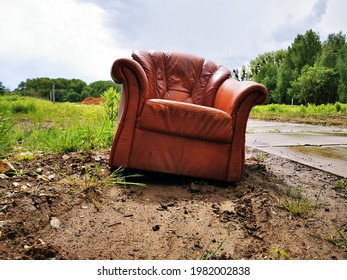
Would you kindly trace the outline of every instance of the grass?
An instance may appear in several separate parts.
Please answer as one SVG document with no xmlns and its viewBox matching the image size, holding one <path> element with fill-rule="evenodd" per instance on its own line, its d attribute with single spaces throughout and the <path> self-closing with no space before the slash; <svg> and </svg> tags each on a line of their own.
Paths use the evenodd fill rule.
<svg viewBox="0 0 347 280">
<path fill-rule="evenodd" d="M 115 128 L 114 121 L 110 121 L 103 107 L 94 105 L 80 105 L 73 103 L 58 103 L 54 104 L 49 101 L 34 98 L 18 96 L 6 96 L 0 96 L 0 158 L 3 158 L 11 154 L 23 151 L 42 151 L 46 153 L 62 153 L 80 151 L 88 151 L 111 147 Z"/>
<path fill-rule="evenodd" d="M 344 179 L 340 179 L 333 182 L 333 188 L 336 189 L 344 189 L 346 187 L 346 183 Z"/>
<path fill-rule="evenodd" d="M 225 237 L 224 240 L 214 249 L 210 250 L 210 246 L 217 241 L 214 241 L 216 240 L 211 241 L 205 250 L 203 254 L 200 259 L 203 260 L 212 260 L 217 258 L 217 254 L 220 252 L 221 248 L 223 245 L 226 239 Z"/>
<path fill-rule="evenodd" d="M 307 217 L 312 210 L 315 210 L 320 208 L 323 206 L 318 202 L 320 195 L 320 194 L 317 196 L 316 201 L 312 201 L 310 197 L 303 193 L 301 189 L 286 188 L 284 192 L 284 197 L 281 203 L 281 207 L 288 211 L 291 215 L 296 216 L 298 216 Z"/>
<path fill-rule="evenodd" d="M 269 251 L 272 255 L 275 260 L 290 260 L 291 258 L 289 254 L 287 252 L 276 247 L 275 247 Z"/>
<path fill-rule="evenodd" d="M 347 104 L 335 103 L 336 104 L 318 105 L 308 104 L 307 106 L 303 105 L 294 105 L 272 104 L 256 106 L 253 108 L 250 114 L 250 117 L 256 119 L 271 120 L 282 121 L 286 122 L 287 121 L 303 123 L 307 123 L 321 125 L 334 125 L 338 126 L 347 127 Z"/>
<path fill-rule="evenodd" d="M 337 246 L 347 248 L 347 236 L 346 236 L 341 232 L 343 231 L 347 232 L 347 225 L 343 226 L 345 227 L 340 228 L 336 228 L 336 229 L 335 233 L 331 235 L 327 238 L 328 240 L 328 241 Z"/>
</svg>

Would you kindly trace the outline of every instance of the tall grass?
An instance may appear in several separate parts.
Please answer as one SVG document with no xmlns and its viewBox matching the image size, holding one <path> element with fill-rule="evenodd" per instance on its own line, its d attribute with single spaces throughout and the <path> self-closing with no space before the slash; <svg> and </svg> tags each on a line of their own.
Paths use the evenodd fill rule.
<svg viewBox="0 0 347 280">
<path fill-rule="evenodd" d="M 287 121 L 307 123 L 325 125 L 332 125 L 347 126 L 347 104 L 343 104 L 338 102 L 334 104 L 319 105 L 309 104 L 307 106 L 303 105 L 294 105 L 272 104 L 257 106 L 252 109 L 250 116 L 252 118 L 259 119 L 272 120 Z"/>
<path fill-rule="evenodd" d="M 27 97 L 15 96 L 0 96 L 0 157 L 4 157 L 9 153 L 20 150 L 29 151 L 40 151 L 52 153 L 78 151 L 88 151 L 108 147 L 111 145 L 115 128 L 113 123 L 109 120 L 102 106 L 90 105 L 80 105 L 73 103 L 56 103 L 54 104 L 49 101 Z"/>
</svg>

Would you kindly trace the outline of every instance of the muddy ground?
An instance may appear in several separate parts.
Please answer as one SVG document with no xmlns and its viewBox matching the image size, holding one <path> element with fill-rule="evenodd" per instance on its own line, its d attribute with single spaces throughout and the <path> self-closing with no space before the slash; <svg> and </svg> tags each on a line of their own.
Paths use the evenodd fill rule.
<svg viewBox="0 0 347 280">
<path fill-rule="evenodd" d="M 146 183 L 146 187 L 131 185 L 115 185 L 107 165 L 109 152 L 83 153 L 39 156 L 33 160 L 11 161 L 18 172 L 0 177 L 0 259 L 129 259 L 290 259 L 347 259 L 346 242 L 342 239 L 347 236 L 347 193 L 346 180 L 275 156 L 248 150 L 245 177 L 239 184 L 227 184 L 203 180 L 146 173 L 144 178 L 133 178 L 129 181 Z M 296 201 L 299 206 L 307 203 L 308 209 L 299 215 L 284 208 L 286 202 Z"/>
</svg>

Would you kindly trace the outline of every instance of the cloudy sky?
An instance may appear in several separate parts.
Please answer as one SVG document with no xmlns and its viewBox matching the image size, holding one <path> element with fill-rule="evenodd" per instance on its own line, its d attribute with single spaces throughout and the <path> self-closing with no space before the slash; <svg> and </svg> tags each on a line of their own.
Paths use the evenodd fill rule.
<svg viewBox="0 0 347 280">
<path fill-rule="evenodd" d="M 239 67 L 262 53 L 288 47 L 298 34 L 304 34 L 309 28 L 318 32 L 322 41 L 326 40 L 328 34 L 342 32 L 347 34 L 347 22 L 346 18 L 347 0 L 212 0 L 176 0 L 172 1 L 156 0 L 0 0 L 0 80 L 7 88 L 14 90 L 20 82 L 30 78 L 42 77 L 57 78 L 79 78 L 89 83 L 98 80 L 110 80 L 109 70 L 114 60 L 120 57 L 129 57 L 134 49 L 166 50 L 190 52 L 213 60 L 230 68 Z"/>
</svg>

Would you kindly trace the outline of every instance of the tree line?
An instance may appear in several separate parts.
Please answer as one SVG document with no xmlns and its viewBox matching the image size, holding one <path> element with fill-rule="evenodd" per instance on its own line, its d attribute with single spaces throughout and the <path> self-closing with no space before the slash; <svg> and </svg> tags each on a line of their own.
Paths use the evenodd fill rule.
<svg viewBox="0 0 347 280">
<path fill-rule="evenodd" d="M 121 89 L 121 85 L 116 84 L 112 81 L 96 81 L 88 84 L 82 80 L 78 79 L 74 79 L 56 78 L 53 79 L 45 77 L 29 79 L 20 83 L 13 93 L 19 94 L 24 96 L 28 96 L 49 99 L 54 89 L 55 101 L 60 102 L 79 102 L 83 100 L 88 97 L 100 97 L 106 90 L 110 88 L 114 88 L 119 93 Z M 0 83 L 0 94 L 3 94 L 9 91 Z"/>
<path fill-rule="evenodd" d="M 234 70 L 235 77 L 240 80 L 252 80 L 264 84 L 268 89 L 270 94 L 267 103 L 298 104 L 323 104 L 339 102 L 343 103 L 347 103 L 347 48 L 346 35 L 341 32 L 334 34 L 329 34 L 326 41 L 321 42 L 319 34 L 309 29 L 305 34 L 299 34 L 291 45 L 285 50 L 282 49 L 277 51 L 267 52 L 250 61 L 249 66 L 242 66 L 241 70 Z"/>
</svg>

